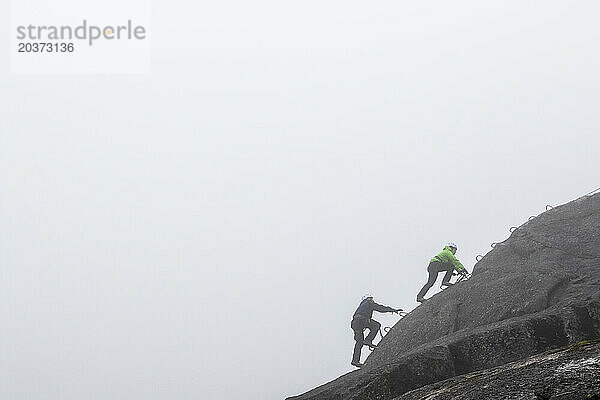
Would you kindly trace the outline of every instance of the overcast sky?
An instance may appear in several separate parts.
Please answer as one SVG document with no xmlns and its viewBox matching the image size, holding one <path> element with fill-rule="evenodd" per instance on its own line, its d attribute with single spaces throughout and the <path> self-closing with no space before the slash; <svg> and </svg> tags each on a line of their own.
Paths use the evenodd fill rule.
<svg viewBox="0 0 600 400">
<path fill-rule="evenodd" d="M 153 1 L 151 75 L 9 75 L 6 30 L 2 29 L 0 72 L 0 398 L 9 400 L 208 399 L 278 400 L 309 389 L 351 370 L 352 332 L 348 324 L 364 292 L 373 292 L 377 301 L 410 310 L 416 306 L 415 295 L 425 281 L 427 263 L 449 240 L 459 244 L 458 256 L 470 271 L 476 255 L 490 251 L 490 243 L 507 238 L 509 228 L 544 210 L 545 204 L 561 204 L 599 187 L 600 7 L 596 1 L 370 1 Z M 375 317 L 389 327 L 397 317 L 381 315 Z M 7 3 L 0 6 L 4 27 Z"/>
</svg>

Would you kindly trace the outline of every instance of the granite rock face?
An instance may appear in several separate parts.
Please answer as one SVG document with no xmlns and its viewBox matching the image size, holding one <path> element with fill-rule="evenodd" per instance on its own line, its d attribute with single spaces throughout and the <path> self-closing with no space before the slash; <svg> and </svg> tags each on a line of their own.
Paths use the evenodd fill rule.
<svg viewBox="0 0 600 400">
<path fill-rule="evenodd" d="M 422 399 L 439 400 L 476 400 L 480 399 L 493 400 L 579 400 L 600 399 L 600 341 L 586 342 L 558 350 L 553 350 L 502 366 L 466 374 L 419 388 L 399 396 L 393 400 L 418 400 Z"/>
<path fill-rule="evenodd" d="M 581 198 L 546 212 L 518 227 L 507 240 L 499 244 L 474 266 L 472 279 L 456 285 L 434 296 L 396 324 L 366 361 L 363 369 L 349 373 L 331 382 L 292 399 L 344 400 L 391 399 L 415 389 L 456 376 L 500 366 L 553 349 L 586 340 L 600 338 L 600 194 Z"/>
</svg>

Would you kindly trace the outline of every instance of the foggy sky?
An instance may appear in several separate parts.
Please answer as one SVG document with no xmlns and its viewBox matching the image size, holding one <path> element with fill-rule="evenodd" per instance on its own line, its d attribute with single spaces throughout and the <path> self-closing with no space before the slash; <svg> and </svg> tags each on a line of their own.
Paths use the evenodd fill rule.
<svg viewBox="0 0 600 400">
<path fill-rule="evenodd" d="M 349 321 L 364 292 L 373 292 L 376 301 L 409 310 L 415 307 L 415 294 L 425 282 L 427 262 L 450 240 L 459 244 L 458 257 L 471 272 L 475 257 L 510 235 L 508 229 L 543 211 L 546 204 L 559 205 L 599 187 L 600 30 L 596 21 L 600 7 L 593 1 L 401 2 L 314 1 L 196 2 L 155 0 L 152 26 L 152 74 L 143 75 L 9 75 L 7 40 L 1 41 L 0 75 L 0 398 L 17 400 L 196 399 L 278 400 L 307 390 L 351 370 L 352 333 Z M 385 327 L 397 321 L 395 316 L 375 315 Z M 3 27 L 8 25 L 5 2 L 0 5 Z"/>
</svg>

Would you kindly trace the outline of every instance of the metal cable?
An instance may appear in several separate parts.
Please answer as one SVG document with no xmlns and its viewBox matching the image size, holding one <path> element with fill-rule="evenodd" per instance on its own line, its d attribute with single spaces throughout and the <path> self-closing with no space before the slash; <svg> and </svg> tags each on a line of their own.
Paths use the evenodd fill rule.
<svg viewBox="0 0 600 400">
<path fill-rule="evenodd" d="M 394 312 L 399 315 L 401 319 L 407 315 L 408 315 L 408 312 L 400 311 L 399 311 Z M 387 334 L 391 329 L 391 327 L 386 327 L 388 326 L 384 327 L 383 326 L 383 331 Z M 379 329 L 379 333 L 381 337 L 381 339 L 383 339 L 385 335 L 383 334 L 381 326 Z"/>
<path fill-rule="evenodd" d="M 600 191 L 600 187 L 588 193 L 581 197 L 585 197 L 590 196 Z M 548 211 L 554 208 L 554 206 L 550 205 L 546 205 L 544 210 Z M 512 233 L 520 227 L 513 226 L 508 229 Z M 475 258 L 477 263 L 479 261 L 484 257 L 482 255 L 478 255 Z M 497 243 L 499 242 L 494 242 L 490 244 L 492 248 L 494 248 L 499 244 L 503 242 Z M 529 222 L 538 216 L 534 215 L 527 218 Z"/>
<path fill-rule="evenodd" d="M 599 191 L 600 191 L 600 188 L 598 188 L 590 192 L 583 196 L 589 196 Z"/>
</svg>

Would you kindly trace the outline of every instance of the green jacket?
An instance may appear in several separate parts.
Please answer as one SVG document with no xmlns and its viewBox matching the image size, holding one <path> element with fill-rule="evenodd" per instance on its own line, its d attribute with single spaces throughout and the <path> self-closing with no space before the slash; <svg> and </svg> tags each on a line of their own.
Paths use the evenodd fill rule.
<svg viewBox="0 0 600 400">
<path fill-rule="evenodd" d="M 446 264 L 452 264 L 457 271 L 462 271 L 466 269 L 454 255 L 451 250 L 447 245 L 439 254 L 432 258 L 430 262 L 440 262 Z"/>
</svg>

